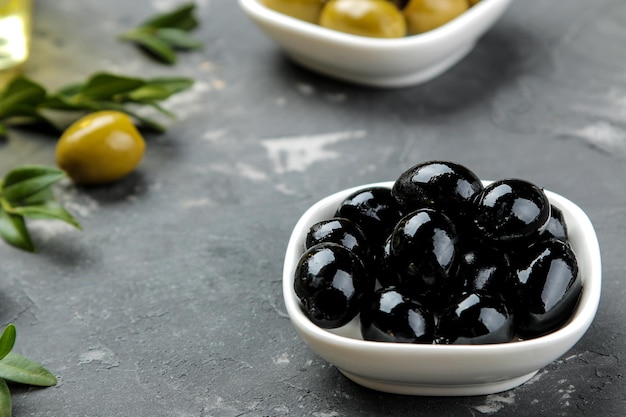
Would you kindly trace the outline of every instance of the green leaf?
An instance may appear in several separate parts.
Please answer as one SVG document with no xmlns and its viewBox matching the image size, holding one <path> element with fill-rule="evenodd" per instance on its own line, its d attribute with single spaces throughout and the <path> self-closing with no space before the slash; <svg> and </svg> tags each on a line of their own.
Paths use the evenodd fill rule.
<svg viewBox="0 0 626 417">
<path fill-rule="evenodd" d="M 35 165 L 22 166 L 12 170 L 5 176 L 4 184 L 2 190 L 2 195 L 9 203 L 19 203 L 38 193 L 43 189 L 50 186 L 65 176 L 64 172 L 55 168 Z"/>
<path fill-rule="evenodd" d="M 38 386 L 51 386 L 56 385 L 57 381 L 55 376 L 41 365 L 21 355 L 11 352 L 0 361 L 0 378 L 14 382 Z"/>
<path fill-rule="evenodd" d="M 155 31 L 154 36 L 174 48 L 185 49 L 199 49 L 203 47 L 203 43 L 190 35 L 187 31 L 175 28 L 160 28 Z"/>
<path fill-rule="evenodd" d="M 0 359 L 4 358 L 13 348 L 15 343 L 16 337 L 16 330 L 14 324 L 8 324 L 5 328 L 0 338 Z"/>
<path fill-rule="evenodd" d="M 132 40 L 142 47 L 156 58 L 161 61 L 168 64 L 172 64 L 176 63 L 176 55 L 174 50 L 165 42 L 159 39 L 152 34 L 145 31 L 135 31 L 133 35 Z"/>
<path fill-rule="evenodd" d="M 34 246 L 31 240 L 30 235 L 25 225 L 23 217 L 15 214 L 7 213 L 4 209 L 0 208 L 0 237 L 9 244 L 20 249 L 31 252 L 34 252 Z"/>
<path fill-rule="evenodd" d="M 192 79 L 180 77 L 175 78 L 157 78 L 146 81 L 146 85 L 128 94 L 128 98 L 133 101 L 152 104 L 151 101 L 158 101 L 167 99 L 172 95 L 190 88 L 194 82 Z"/>
<path fill-rule="evenodd" d="M 118 94 L 126 93 L 141 87 L 145 84 L 144 80 L 137 78 L 125 77 L 107 73 L 98 73 L 89 79 L 81 89 L 79 93 L 82 97 L 87 97 L 92 100 L 109 99 Z"/>
<path fill-rule="evenodd" d="M 11 81 L 1 95 L 0 106 L 0 117 L 4 117 L 4 115 L 8 113 L 16 106 L 27 106 L 33 108 L 45 99 L 47 94 L 45 89 L 43 87 L 27 78 L 22 76 L 18 76 Z"/>
<path fill-rule="evenodd" d="M 181 6 L 169 12 L 158 14 L 150 18 L 141 24 L 140 27 L 159 28 L 176 28 L 186 30 L 190 30 L 198 26 L 198 22 L 194 15 L 195 5 L 196 4 L 190 3 Z"/>
<path fill-rule="evenodd" d="M 36 205 L 51 201 L 54 201 L 55 197 L 53 191 L 51 187 L 47 187 L 32 195 L 26 199 L 21 202 L 22 204 L 27 205 Z"/>
<path fill-rule="evenodd" d="M 156 100 L 163 100 L 168 98 L 171 94 L 170 90 L 166 87 L 161 85 L 151 85 L 147 84 L 129 93 L 127 97 L 131 100 L 137 102 L 142 102 Z"/>
<path fill-rule="evenodd" d="M 77 220 L 64 208 L 59 204 L 53 201 L 48 201 L 43 204 L 23 206 L 13 208 L 13 212 L 16 214 L 21 215 L 27 218 L 40 219 L 54 219 L 63 221 L 79 229 L 82 229 Z"/>
<path fill-rule="evenodd" d="M 5 380 L 0 379 L 0 417 L 12 417 L 12 407 L 11 394 L 9 390 L 8 386 Z"/>
<path fill-rule="evenodd" d="M 184 91 L 192 87 L 194 83 L 194 80 L 190 78 L 180 77 L 163 77 L 161 78 L 154 78 L 147 80 L 147 85 L 158 85 L 163 86 L 169 89 L 171 94 L 173 94 Z"/>
<path fill-rule="evenodd" d="M 6 136 L 7 132 L 6 126 L 1 123 L 0 124 L 0 138 Z"/>
</svg>

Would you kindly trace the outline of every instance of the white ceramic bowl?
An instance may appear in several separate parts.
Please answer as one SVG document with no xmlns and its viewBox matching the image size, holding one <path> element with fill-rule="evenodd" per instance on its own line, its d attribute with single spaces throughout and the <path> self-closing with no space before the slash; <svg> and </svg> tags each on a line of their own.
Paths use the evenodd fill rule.
<svg viewBox="0 0 626 417">
<path fill-rule="evenodd" d="M 239 0 L 240 5 L 247 15 L 297 63 L 326 75 L 356 83 L 379 87 L 402 87 L 414 85 L 428 81 L 444 72 L 459 61 L 471 51 L 479 38 L 494 24 L 507 8 L 512 0 L 483 0 L 460 16 L 447 24 L 423 34 L 396 39 L 385 39 L 357 36 L 332 30 L 276 12 L 262 5 L 259 0 Z"/>
<path fill-rule="evenodd" d="M 393 182 L 384 182 L 348 189 L 326 197 L 307 210 L 297 223 L 292 233 L 286 253 L 283 275 L 283 291 L 287 312 L 297 332 L 314 352 L 337 367 L 344 375 L 359 384 L 376 390 L 400 394 L 449 396 L 456 395 L 481 395 L 504 391 L 515 387 L 527 381 L 540 369 L 566 353 L 587 331 L 596 313 L 601 293 L 601 258 L 596 234 L 588 217 L 578 206 L 560 195 L 546 191 L 551 203 L 562 210 L 567 224 L 572 246 L 577 256 L 583 285 L 582 294 L 574 314 L 566 325 L 553 333 L 535 339 L 491 345 L 426 345 L 364 341 L 360 335 L 358 317 L 344 327 L 330 331 L 321 328 L 311 322 L 304 313 L 293 288 L 295 266 L 304 249 L 305 237 L 310 226 L 319 221 L 333 217 L 335 210 L 343 199 L 358 189 L 370 186 L 392 187 Z"/>
</svg>

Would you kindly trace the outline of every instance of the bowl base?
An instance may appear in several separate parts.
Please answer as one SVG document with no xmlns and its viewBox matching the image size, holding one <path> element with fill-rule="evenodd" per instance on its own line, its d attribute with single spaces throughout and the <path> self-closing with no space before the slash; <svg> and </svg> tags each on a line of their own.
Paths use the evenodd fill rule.
<svg viewBox="0 0 626 417">
<path fill-rule="evenodd" d="M 339 369 L 345 376 L 354 382 L 365 387 L 378 391 L 395 394 L 423 396 L 473 396 L 493 394 L 509 390 L 525 383 L 535 375 L 537 371 L 516 378 L 495 382 L 458 385 L 451 385 L 405 384 L 367 378 L 355 375 L 349 372 Z"/>
<path fill-rule="evenodd" d="M 342 80 L 371 87 L 390 88 L 400 88 L 412 86 L 427 82 L 442 74 L 461 60 L 474 48 L 475 42 L 464 46 L 446 58 L 438 62 L 434 65 L 407 74 L 391 75 L 357 74 L 337 68 L 330 67 L 323 63 L 318 62 L 296 52 L 288 51 L 288 56 L 296 63 L 322 74 Z"/>
</svg>

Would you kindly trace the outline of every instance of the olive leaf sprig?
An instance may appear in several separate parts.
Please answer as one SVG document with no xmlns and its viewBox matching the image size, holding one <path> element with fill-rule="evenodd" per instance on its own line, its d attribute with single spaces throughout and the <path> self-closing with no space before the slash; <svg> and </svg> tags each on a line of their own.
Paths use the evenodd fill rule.
<svg viewBox="0 0 626 417">
<path fill-rule="evenodd" d="M 0 238 L 14 247 L 34 253 L 35 248 L 26 225 L 25 218 L 40 219 L 53 219 L 65 222 L 81 230 L 81 226 L 75 218 L 60 204 L 56 200 L 53 193 L 52 186 L 65 176 L 64 172 L 55 168 L 36 165 L 18 167 L 8 172 L 0 182 Z"/>
<path fill-rule="evenodd" d="M 7 381 L 36 386 L 49 387 L 57 384 L 57 378 L 49 371 L 41 365 L 21 355 L 12 352 L 16 338 L 16 327 L 12 324 L 8 324 L 0 336 L 0 417 L 11 417 L 12 413 L 12 405 L 11 396 Z"/>
<path fill-rule="evenodd" d="M 115 110 L 123 112 L 136 119 L 141 127 L 162 133 L 166 128 L 157 122 L 136 112 L 129 106 L 150 106 L 166 116 L 173 118 L 174 114 L 161 106 L 160 102 L 169 98 L 173 95 L 188 89 L 195 83 L 192 79 L 181 77 L 166 77 L 146 79 L 116 75 L 105 72 L 98 72 L 89 77 L 85 82 L 65 86 L 53 93 L 48 93 L 43 86 L 24 76 L 15 77 L 0 94 L 0 136 L 7 135 L 6 123 L 12 121 L 34 124 L 42 124 L 60 130 L 45 113 L 46 110 L 81 112 L 90 112 L 102 110 Z"/>
<path fill-rule="evenodd" d="M 136 27 L 119 35 L 119 39 L 132 42 L 146 50 L 156 59 L 164 63 L 172 65 L 177 62 L 176 50 L 190 50 L 199 49 L 203 46 L 202 42 L 191 36 L 190 31 L 198 26 L 199 23 L 194 14 L 195 8 L 195 4 L 186 4 L 166 13 L 156 15 L 150 18 Z"/>
</svg>

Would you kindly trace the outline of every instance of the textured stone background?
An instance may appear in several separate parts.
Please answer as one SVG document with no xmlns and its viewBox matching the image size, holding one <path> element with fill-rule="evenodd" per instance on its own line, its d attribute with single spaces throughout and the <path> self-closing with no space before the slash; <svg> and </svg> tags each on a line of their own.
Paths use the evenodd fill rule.
<svg viewBox="0 0 626 417">
<path fill-rule="evenodd" d="M 101 68 L 127 75 L 187 75 L 198 80 L 193 90 L 165 103 L 179 116 L 164 135 L 147 135 L 148 151 L 137 173 L 111 186 L 79 189 L 67 182 L 58 189 L 60 197 L 85 227 L 82 233 L 52 221 L 30 224 L 40 253 L 28 255 L 0 243 L 0 322 L 15 322 L 18 332 L 16 351 L 44 364 L 60 378 L 58 387 L 43 389 L 13 387 L 14 416 L 96 417 L 373 416 L 619 416 L 626 410 L 625 275 L 626 225 L 626 3 L 622 0 L 517 1 L 467 58 L 437 80 L 414 88 L 387 91 L 357 87 L 318 76 L 291 64 L 247 19 L 234 0 L 205 0 L 198 3 L 203 26 L 195 33 L 207 43 L 203 52 L 184 54 L 174 68 L 153 63 L 128 44 L 119 43 L 114 36 L 155 12 L 179 4 L 173 1 L 37 1 L 33 53 L 27 74 L 51 88 L 81 80 Z M 280 282 L 283 254 L 291 228 L 304 210 L 321 197 L 353 185 L 395 179 L 405 168 L 428 159 L 449 159 L 465 164 L 483 178 L 522 177 L 568 197 L 586 210 L 597 230 L 603 256 L 603 293 L 598 315 L 587 335 L 569 352 L 520 388 L 497 395 L 462 398 L 419 398 L 382 394 L 358 387 L 309 350 L 292 329 L 283 307 Z M 0 171 L 25 163 L 53 164 L 54 136 L 14 129 L 0 145 Z"/>
</svg>

